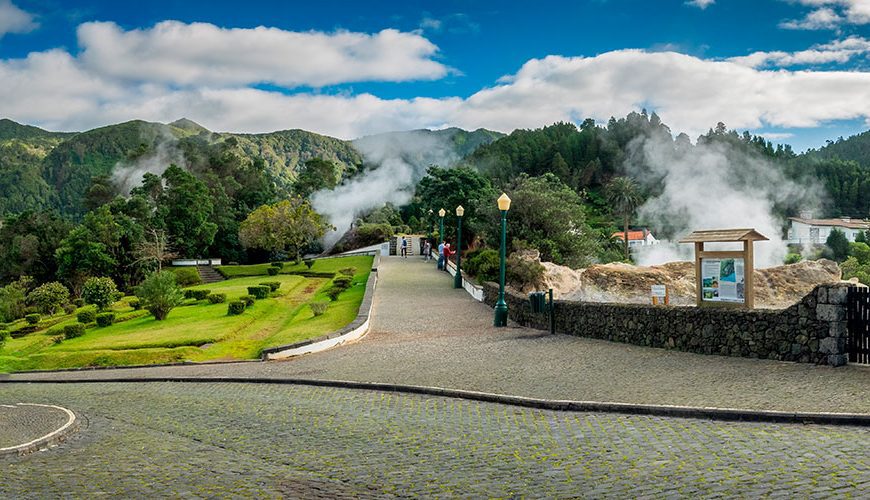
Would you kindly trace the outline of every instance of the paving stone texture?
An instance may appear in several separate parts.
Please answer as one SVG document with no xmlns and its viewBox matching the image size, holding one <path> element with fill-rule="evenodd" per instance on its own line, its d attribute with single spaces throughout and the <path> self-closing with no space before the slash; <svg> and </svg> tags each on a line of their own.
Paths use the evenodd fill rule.
<svg viewBox="0 0 870 500">
<path fill-rule="evenodd" d="M 69 415 L 61 409 L 42 406 L 20 405 L 9 399 L 0 391 L 0 449 L 17 447 L 50 434 L 68 423 Z"/>
<path fill-rule="evenodd" d="M 783 362 L 701 355 L 562 335 L 549 336 L 546 332 L 516 327 L 492 328 L 492 309 L 471 299 L 463 290 L 452 289 L 452 277 L 419 259 L 382 258 L 379 267 L 379 282 L 375 294 L 371 333 L 361 341 L 329 351 L 280 362 L 189 366 L 67 373 L 12 375 L 11 379 L 70 379 L 112 377 L 203 376 L 318 378 L 433 386 L 542 398 L 778 410 L 870 413 L 870 367 L 853 365 L 838 368 Z"/>
<path fill-rule="evenodd" d="M 285 385 L 169 383 L 144 384 L 4 384 L 1 398 L 72 406 L 87 417 L 88 426 L 54 449 L 25 456 L 1 458 L 0 498 L 95 497 L 184 497 L 249 496 L 307 498 L 382 497 L 585 497 L 592 498 L 679 497 L 780 497 L 784 498 L 863 497 L 870 489 L 870 432 L 865 428 L 718 422 L 625 415 L 554 412 L 454 399 L 357 390 Z"/>
</svg>

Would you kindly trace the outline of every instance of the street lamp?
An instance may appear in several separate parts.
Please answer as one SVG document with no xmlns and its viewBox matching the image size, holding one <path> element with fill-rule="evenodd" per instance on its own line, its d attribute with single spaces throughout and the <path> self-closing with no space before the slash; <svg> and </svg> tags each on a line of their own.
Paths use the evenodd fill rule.
<svg viewBox="0 0 870 500">
<path fill-rule="evenodd" d="M 457 253 L 456 272 L 454 276 L 454 288 L 462 288 L 461 263 L 461 239 L 462 217 L 464 214 L 464 208 L 460 205 L 456 208 L 457 222 Z"/>
<path fill-rule="evenodd" d="M 432 209 L 428 209 L 428 213 L 429 229 L 428 238 L 431 242 L 432 239 L 433 227 L 433 213 L 434 213 Z"/>
<path fill-rule="evenodd" d="M 500 271 L 499 294 L 497 303 L 494 310 L 494 326 L 499 327 L 504 327 L 507 325 L 508 311 L 508 307 L 505 300 L 505 277 L 506 255 L 506 221 L 507 213 L 510 207 L 511 200 L 504 192 L 498 199 L 497 203 L 502 216 L 501 221 L 501 237 L 500 260 Z"/>
<path fill-rule="evenodd" d="M 442 249 L 442 245 L 444 244 L 444 218 L 446 214 L 445 209 L 441 208 L 438 212 L 440 219 L 440 226 L 439 239 L 440 243 L 438 247 L 439 249 L 439 262 L 442 267 L 440 269 L 447 271 L 447 257 L 445 253 Z"/>
<path fill-rule="evenodd" d="M 440 217 L 440 227 L 439 238 L 440 242 L 444 243 L 444 218 L 446 214 L 446 213 L 445 209 L 441 208 L 438 212 L 438 213 Z"/>
</svg>

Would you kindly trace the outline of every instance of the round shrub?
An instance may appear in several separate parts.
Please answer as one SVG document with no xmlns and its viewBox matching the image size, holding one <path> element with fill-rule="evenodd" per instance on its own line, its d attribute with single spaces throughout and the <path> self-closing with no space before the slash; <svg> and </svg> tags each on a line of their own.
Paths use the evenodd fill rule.
<svg viewBox="0 0 870 500">
<path fill-rule="evenodd" d="M 352 277 L 356 274 L 356 270 L 357 271 L 355 267 L 346 267 L 348 268 L 343 268 L 339 270 L 339 274 L 347 276 Z"/>
<path fill-rule="evenodd" d="M 325 313 L 328 307 L 329 303 L 327 302 L 320 301 L 318 302 L 313 302 L 309 304 L 310 309 L 311 309 L 314 316 L 319 316 Z"/>
<path fill-rule="evenodd" d="M 346 288 L 336 287 L 334 286 L 329 289 L 326 291 L 328 297 L 333 301 L 337 301 L 339 296 L 342 292 L 346 290 Z"/>
<path fill-rule="evenodd" d="M 211 293 L 211 291 L 209 290 L 193 290 L 192 293 L 192 298 L 193 298 L 198 301 L 201 300 L 206 300 Z"/>
<path fill-rule="evenodd" d="M 263 282 L 258 284 L 261 286 L 265 286 L 269 287 L 270 291 L 273 292 L 279 289 L 282 283 L 278 282 Z"/>
<path fill-rule="evenodd" d="M 184 293 L 180 287 L 176 282 L 175 274 L 169 271 L 163 271 L 150 274 L 136 289 L 136 294 L 142 303 L 144 308 L 148 310 L 158 321 L 165 319 L 170 311 L 175 307 L 182 304 L 184 297 Z"/>
<path fill-rule="evenodd" d="M 34 313 L 35 314 L 29 314 L 25 316 L 25 318 L 26 322 L 30 325 L 37 325 L 42 317 L 38 314 Z"/>
<path fill-rule="evenodd" d="M 485 249 L 470 253 L 468 259 L 463 261 L 463 270 L 477 278 L 479 282 L 496 281 L 499 279 L 500 267 L 500 257 L 498 251 L 491 249 Z"/>
<path fill-rule="evenodd" d="M 256 299 L 253 295 L 247 295 L 240 297 L 240 299 L 239 300 L 245 303 L 247 308 L 253 305 Z"/>
<path fill-rule="evenodd" d="M 114 281 L 108 277 L 92 277 L 85 282 L 82 289 L 82 297 L 86 303 L 96 305 L 99 310 L 104 310 L 115 301 L 118 291 Z"/>
<path fill-rule="evenodd" d="M 110 326 L 114 323 L 115 317 L 115 313 L 106 312 L 108 313 L 101 313 L 96 316 L 96 324 L 100 327 L 106 327 Z"/>
<path fill-rule="evenodd" d="M 346 289 L 350 287 L 352 281 L 352 277 L 345 275 L 339 275 L 333 279 L 333 286 L 341 288 Z"/>
<path fill-rule="evenodd" d="M 312 259 L 304 259 L 303 261 L 307 268 L 310 270 L 313 265 L 315 261 Z"/>
<path fill-rule="evenodd" d="M 65 314 L 69 315 L 74 313 L 75 312 L 77 308 L 74 304 L 68 303 L 63 305 L 63 309 Z"/>
<path fill-rule="evenodd" d="M 72 301 L 72 303 L 77 307 L 83 307 L 85 304 L 84 300 L 81 298 L 77 298 Z"/>
<path fill-rule="evenodd" d="M 245 302 L 239 300 L 229 302 L 228 307 L 228 315 L 238 315 L 242 314 L 245 310 L 246 306 Z"/>
<path fill-rule="evenodd" d="M 137 298 L 133 298 L 135 299 L 132 299 L 128 302 L 131 307 L 135 310 L 140 310 L 142 309 L 142 305 L 141 301 Z"/>
<path fill-rule="evenodd" d="M 218 293 L 214 294 L 207 295 L 207 299 L 211 304 L 215 304 L 222 303 L 226 302 L 226 294 L 224 293 Z"/>
<path fill-rule="evenodd" d="M 271 290 L 271 287 L 265 286 L 259 285 L 261 286 L 251 286 L 247 287 L 248 294 L 253 296 L 257 299 L 263 299 L 267 298 Z"/>
<path fill-rule="evenodd" d="M 176 274 L 176 283 L 182 286 L 191 286 L 200 284 L 202 281 L 197 268 L 193 267 L 175 267 L 170 270 Z"/>
<path fill-rule="evenodd" d="M 43 314 L 53 315 L 61 306 L 69 300 L 69 291 L 65 286 L 58 282 L 50 282 L 39 286 L 31 291 L 27 297 L 27 303 L 37 308 Z"/>
<path fill-rule="evenodd" d="M 92 309 L 87 309 L 80 311 L 77 315 L 78 322 L 84 324 L 88 324 L 94 322 L 96 319 L 96 312 Z"/>
<path fill-rule="evenodd" d="M 280 269 L 275 267 L 269 267 L 267 270 L 268 275 L 271 276 L 275 276 L 279 274 Z"/>
<path fill-rule="evenodd" d="M 85 331 L 84 325 L 80 323 L 75 323 L 77 324 L 66 325 L 63 330 L 65 339 L 72 339 L 84 335 Z"/>
</svg>

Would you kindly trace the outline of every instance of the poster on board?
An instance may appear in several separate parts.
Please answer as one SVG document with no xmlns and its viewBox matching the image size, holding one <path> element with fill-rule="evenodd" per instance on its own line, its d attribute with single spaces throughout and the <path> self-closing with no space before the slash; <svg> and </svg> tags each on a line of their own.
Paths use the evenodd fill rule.
<svg viewBox="0 0 870 500">
<path fill-rule="evenodd" d="M 744 258 L 730 258 L 728 259 L 701 259 L 702 295 L 702 300 L 710 302 L 721 302 L 744 303 L 745 295 Z"/>
</svg>

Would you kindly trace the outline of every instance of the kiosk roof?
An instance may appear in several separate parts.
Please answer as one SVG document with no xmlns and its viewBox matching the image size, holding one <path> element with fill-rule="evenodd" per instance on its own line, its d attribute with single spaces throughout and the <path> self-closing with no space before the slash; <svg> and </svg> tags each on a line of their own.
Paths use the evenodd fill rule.
<svg viewBox="0 0 870 500">
<path fill-rule="evenodd" d="M 757 241 L 763 241 L 769 239 L 753 229 L 747 228 L 743 229 L 726 229 L 704 230 L 695 231 L 680 240 L 679 243 L 719 242 Z"/>
</svg>

